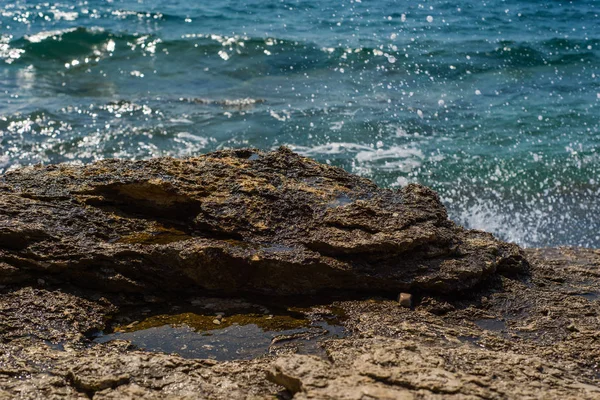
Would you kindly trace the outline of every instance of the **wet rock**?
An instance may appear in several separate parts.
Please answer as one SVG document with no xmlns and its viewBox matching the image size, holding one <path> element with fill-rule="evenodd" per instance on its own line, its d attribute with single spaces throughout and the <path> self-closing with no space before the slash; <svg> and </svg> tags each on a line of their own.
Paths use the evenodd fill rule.
<svg viewBox="0 0 600 400">
<path fill-rule="evenodd" d="M 0 183 L 0 398 L 135 399 L 177 398 L 284 399 L 366 399 L 567 398 L 596 399 L 600 397 L 600 323 L 600 251 L 564 248 L 521 251 L 518 247 L 498 241 L 486 233 L 465 230 L 450 222 L 435 192 L 414 184 L 397 191 L 377 188 L 372 182 L 283 150 L 268 153 L 246 150 L 225 151 L 183 160 L 165 158 L 141 162 L 104 161 L 86 166 L 30 167 L 1 176 Z M 322 332 L 333 317 L 349 335 L 323 337 L 308 356 L 294 342 L 294 333 L 282 334 L 265 355 L 254 360 L 218 362 L 142 350 L 122 340 L 99 344 L 91 340 L 96 333 L 119 325 L 135 329 L 161 316 L 159 308 L 174 314 L 184 313 L 183 305 L 212 309 L 196 328 L 200 331 L 251 321 L 260 330 L 258 320 L 274 327 L 281 318 L 276 308 L 256 307 L 251 318 L 236 315 L 248 299 L 224 299 L 222 295 L 259 294 L 278 295 L 328 293 L 339 290 L 341 294 L 378 291 L 389 296 L 366 301 L 339 297 L 340 301 L 307 306 L 303 313 Z M 391 295 L 398 292 L 418 294 L 421 300 L 411 313 L 401 309 Z M 143 316 L 116 317 L 133 307 Z M 220 296 L 205 297 L 205 291 L 216 291 Z M 299 297 L 286 297 L 296 308 Z M 489 322 L 502 321 L 501 330 Z"/>
<path fill-rule="evenodd" d="M 58 342 L 81 339 L 85 333 L 102 329 L 105 324 L 106 315 L 109 315 L 117 309 L 107 299 L 101 298 L 95 301 L 82 297 L 80 292 L 73 290 L 58 290 L 36 289 L 25 287 L 9 291 L 1 295 L 0 308 L 0 338 L 6 341 L 25 337 L 54 342 Z"/>
<path fill-rule="evenodd" d="M 420 302 L 419 306 L 420 308 L 429 312 L 433 314 L 440 315 L 444 315 L 450 312 L 455 310 L 455 307 L 449 302 L 431 297 L 424 297 Z"/>
<path fill-rule="evenodd" d="M 42 279 L 47 282 L 70 282 L 78 286 L 121 293 L 142 293 L 148 297 L 160 292 L 191 292 L 207 290 L 223 293 L 300 294 L 326 292 L 331 290 L 396 292 L 408 289 L 452 293 L 473 287 L 497 273 L 511 273 L 527 270 L 527 264 L 517 246 L 501 242 L 483 232 L 464 230 L 450 221 L 437 195 L 430 189 L 413 184 L 397 191 L 379 188 L 370 181 L 300 156 L 284 148 L 269 153 L 247 150 L 222 151 L 186 159 L 162 158 L 138 162 L 107 160 L 85 166 L 59 165 L 30 167 L 5 174 L 0 179 L 0 285 Z"/>
<path fill-rule="evenodd" d="M 266 366 L 261 361 L 241 363 L 236 365 L 219 365 L 209 360 L 188 360 L 172 355 L 146 353 L 125 348 L 119 344 L 58 351 L 42 344 L 23 348 L 13 345 L 9 353 L 0 343 L 0 358 L 4 365 L 13 366 L 13 377 L 0 370 L 0 398 L 46 399 L 51 398 L 82 399 L 96 398 L 103 399 L 186 399 L 209 398 L 248 399 L 255 393 L 269 394 L 277 392 L 277 387 L 264 379 Z M 7 395 L 3 397 L 2 389 Z"/>
<path fill-rule="evenodd" d="M 225 362 L 183 358 L 177 355 L 143 351 L 122 340 L 101 344 L 91 343 L 84 334 L 91 329 L 103 329 L 116 307 L 130 307 L 138 298 L 140 310 L 157 307 L 156 303 L 144 303 L 144 296 L 121 294 L 108 299 L 96 292 L 69 287 L 36 289 L 9 285 L 0 291 L 0 398 L 133 399 L 181 398 L 236 399 L 463 399 L 478 398 L 501 399 L 533 398 L 556 399 L 598 399 L 600 395 L 600 341 L 600 302 L 578 294 L 600 292 L 600 254 L 588 249 L 526 250 L 531 260 L 531 275 L 526 277 L 497 277 L 490 286 L 473 289 L 468 296 L 444 296 L 424 298 L 412 312 L 404 312 L 395 300 L 340 300 L 325 307 L 345 316 L 343 322 L 350 336 L 321 341 L 322 356 L 300 354 L 291 347 L 248 361 L 236 360 Z M 247 301 L 194 297 L 194 302 L 229 312 Z M 482 319 L 506 321 L 502 331 L 481 329 L 476 323 Z M 328 319 L 333 315 L 321 304 L 307 308 L 307 315 Z M 431 313 L 437 299 L 448 306 L 442 316 Z M 575 322 L 579 332 L 570 332 L 567 328 Z M 253 318 L 265 318 L 262 313 L 256 313 Z M 183 303 L 190 304 L 191 299 L 182 299 Z"/>
</svg>

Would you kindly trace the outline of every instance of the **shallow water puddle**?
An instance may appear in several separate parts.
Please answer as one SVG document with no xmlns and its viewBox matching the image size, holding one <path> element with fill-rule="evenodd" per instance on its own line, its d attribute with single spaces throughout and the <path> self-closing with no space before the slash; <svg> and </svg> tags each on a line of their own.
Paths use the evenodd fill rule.
<svg viewBox="0 0 600 400">
<path fill-rule="evenodd" d="M 479 345 L 479 342 L 480 338 L 475 336 L 463 335 L 459 335 L 461 336 L 457 336 L 457 338 L 460 342 L 465 343 L 467 343 L 475 345 Z"/>
<path fill-rule="evenodd" d="M 112 332 L 106 333 L 102 332 L 93 339 L 98 343 L 105 343 L 115 339 L 126 340 L 143 350 L 178 354 L 186 358 L 208 358 L 222 361 L 240 359 L 251 359 L 274 352 L 291 350 L 298 353 L 324 355 L 324 351 L 319 343 L 324 339 L 337 338 L 346 336 L 346 331 L 340 324 L 337 316 L 332 315 L 310 320 L 297 312 L 289 312 L 273 314 L 251 312 L 256 308 L 242 310 L 247 312 L 211 313 L 186 312 L 175 314 L 162 314 L 149 316 L 125 325 L 132 317 L 121 318 L 123 322 L 112 327 Z"/>
<path fill-rule="evenodd" d="M 586 293 L 582 293 L 577 295 L 590 301 L 594 301 L 599 299 L 600 297 L 600 293 L 596 292 L 588 292 Z"/>
<path fill-rule="evenodd" d="M 339 207 L 347 205 L 353 203 L 353 200 L 344 193 L 341 193 L 337 195 L 335 199 L 328 203 L 328 207 Z"/>
<path fill-rule="evenodd" d="M 473 322 L 481 329 L 485 330 L 497 332 L 507 332 L 507 327 L 505 322 L 501 320 L 497 319 L 480 319 Z"/>
</svg>

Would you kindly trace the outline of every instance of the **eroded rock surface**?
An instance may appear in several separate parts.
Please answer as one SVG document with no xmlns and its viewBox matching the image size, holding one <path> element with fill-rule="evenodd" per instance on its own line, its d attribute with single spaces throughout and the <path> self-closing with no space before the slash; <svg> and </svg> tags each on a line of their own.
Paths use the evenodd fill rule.
<svg viewBox="0 0 600 400">
<path fill-rule="evenodd" d="M 600 251 L 579 249 L 528 250 L 532 273 L 528 278 L 499 276 L 489 285 L 460 298 L 452 296 L 430 296 L 417 299 L 414 309 L 403 308 L 393 299 L 340 300 L 331 305 L 345 313 L 344 323 L 350 334 L 347 338 L 323 341 L 324 357 L 297 354 L 291 348 L 249 361 L 217 362 L 213 360 L 185 359 L 179 356 L 138 350 L 122 340 L 97 345 L 85 339 L 84 334 L 91 327 L 103 326 L 102 316 L 110 316 L 127 298 L 106 299 L 93 292 L 77 292 L 66 287 L 54 288 L 7 287 L 0 291 L 0 308 L 4 322 L 0 329 L 0 399 L 298 399 L 596 399 L 600 397 Z M 308 313 L 315 315 L 323 314 L 323 306 L 314 306 Z M 143 307 L 153 308 L 148 301 Z"/>
<path fill-rule="evenodd" d="M 382 190 L 365 180 L 306 159 L 284 149 L 270 153 L 241 150 L 220 152 L 186 160 L 164 159 L 136 162 L 105 161 L 86 166 L 30 167 L 0 177 L 0 399 L 461 399 L 600 399 L 600 250 L 580 249 L 521 250 L 481 232 L 465 230 L 450 222 L 436 195 L 429 189 L 413 184 L 399 191 Z M 314 324 L 335 318 L 346 328 L 346 337 L 320 340 L 319 350 L 308 355 L 286 335 L 272 340 L 266 355 L 254 359 L 220 362 L 147 351 L 124 341 L 93 342 L 94 333 L 113 328 L 123 315 L 148 316 L 136 325 L 154 327 L 160 309 L 172 309 L 175 316 L 183 312 L 177 301 L 223 311 L 256 301 L 259 294 L 303 294 L 302 299 L 314 299 L 310 307 L 299 308 L 296 297 L 278 298 Z M 263 304 L 256 315 L 235 320 L 273 327 L 277 317 Z M 401 306 L 396 299 L 400 291 L 411 294 L 411 308 Z M 204 315 L 197 327 L 202 331 L 215 316 Z M 337 302 L 321 295 L 340 289 Z M 137 321 L 123 320 L 127 328 Z"/>
<path fill-rule="evenodd" d="M 335 290 L 362 291 L 424 291 L 450 293 L 471 288 L 498 272 L 522 272 L 528 267 L 518 247 L 497 240 L 487 233 L 464 230 L 448 220 L 445 210 L 434 191 L 414 184 L 397 191 L 379 188 L 370 181 L 302 157 L 284 148 L 269 153 L 247 150 L 223 151 L 188 159 L 164 158 L 138 162 L 107 160 L 84 166 L 57 165 L 31 167 L 8 173 L 0 178 L 0 285 L 46 279 L 117 292 L 196 291 L 204 289 L 224 293 L 302 294 Z"/>
</svg>

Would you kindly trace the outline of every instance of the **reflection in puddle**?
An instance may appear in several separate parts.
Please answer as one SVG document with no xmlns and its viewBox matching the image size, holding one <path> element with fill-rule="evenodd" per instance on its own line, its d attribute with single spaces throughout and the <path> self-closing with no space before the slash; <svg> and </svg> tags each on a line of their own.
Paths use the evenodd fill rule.
<svg viewBox="0 0 600 400">
<path fill-rule="evenodd" d="M 335 199 L 328 204 L 329 207 L 338 207 L 347 205 L 352 203 L 353 201 L 352 199 L 345 194 L 343 193 L 338 194 Z"/>
<path fill-rule="evenodd" d="M 134 345 L 144 350 L 176 353 L 186 358 L 208 358 L 220 360 L 251 359 L 268 353 L 272 342 L 278 337 L 283 337 L 306 333 L 306 329 L 297 329 L 281 331 L 265 331 L 255 324 L 248 325 L 232 325 L 221 329 L 199 332 L 187 326 L 179 326 L 165 325 L 132 332 L 114 333 L 99 337 L 95 341 L 102 343 L 117 339 L 121 339 L 129 341 Z"/>
<path fill-rule="evenodd" d="M 312 354 L 324 356 L 324 352 L 319 343 L 324 339 L 346 337 L 346 332 L 337 317 L 311 321 L 302 317 L 298 313 L 260 314 L 246 310 L 246 313 L 232 313 L 228 315 L 224 313 L 206 315 L 189 312 L 177 314 L 164 314 L 151 316 L 124 326 L 115 326 L 113 333 L 102 333 L 93 340 L 98 343 L 104 343 L 117 339 L 129 341 L 137 347 L 144 350 L 178 354 L 186 358 L 208 358 L 223 361 L 239 359 L 251 359 L 280 350 L 289 350 L 304 354 Z"/>
<path fill-rule="evenodd" d="M 590 301 L 592 301 L 597 300 L 600 296 L 600 294 L 596 292 L 590 292 L 586 293 L 578 294 L 578 296 L 580 296 Z"/>
<path fill-rule="evenodd" d="M 482 319 L 474 321 L 476 325 L 480 328 L 484 330 L 499 332 L 506 332 L 507 330 L 506 324 L 504 321 L 497 319 Z"/>
</svg>

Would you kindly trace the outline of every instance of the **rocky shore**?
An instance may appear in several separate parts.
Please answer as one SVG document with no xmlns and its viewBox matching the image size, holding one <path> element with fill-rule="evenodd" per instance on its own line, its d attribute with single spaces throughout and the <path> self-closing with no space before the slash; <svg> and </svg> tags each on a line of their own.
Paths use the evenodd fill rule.
<svg viewBox="0 0 600 400">
<path fill-rule="evenodd" d="M 251 150 L 222 151 L 188 159 L 166 158 L 135 162 L 108 160 L 85 166 L 61 165 L 28 167 L 0 176 L 0 398 L 46 399 L 61 398 L 121 399 L 125 398 L 420 399 L 600 398 L 600 250 L 566 248 L 523 250 L 483 232 L 466 230 L 450 221 L 435 192 L 415 184 L 396 191 L 379 188 L 370 181 L 299 156 L 284 148 L 268 153 Z M 411 294 L 398 303 L 399 293 Z"/>
</svg>

